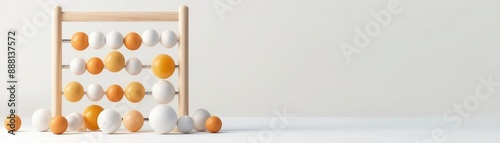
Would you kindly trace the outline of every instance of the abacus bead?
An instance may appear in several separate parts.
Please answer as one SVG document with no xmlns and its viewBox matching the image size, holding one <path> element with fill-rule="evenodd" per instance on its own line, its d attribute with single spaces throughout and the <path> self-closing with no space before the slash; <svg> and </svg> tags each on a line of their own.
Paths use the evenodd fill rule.
<svg viewBox="0 0 500 143">
<path fill-rule="evenodd" d="M 72 112 L 74 113 L 69 114 L 66 118 L 68 122 L 68 126 L 67 131 L 75 131 L 79 129 L 83 124 L 83 117 L 80 113 L 76 112 Z"/>
<path fill-rule="evenodd" d="M 123 55 L 120 52 L 116 51 L 111 51 L 106 57 L 104 63 L 107 69 L 112 72 L 119 72 L 124 67 L 125 63 L 125 59 Z"/>
<path fill-rule="evenodd" d="M 177 121 L 177 115 L 174 109 L 168 105 L 162 104 L 158 105 L 151 110 L 149 116 L 149 123 L 151 127 L 155 132 L 165 134 L 163 133 L 168 133 L 174 129 L 176 125 Z"/>
<path fill-rule="evenodd" d="M 142 70 L 142 63 L 139 59 L 135 58 L 130 58 L 132 59 L 127 60 L 125 67 L 126 71 L 131 75 L 135 75 L 139 74 Z"/>
<path fill-rule="evenodd" d="M 172 31 L 163 31 L 160 38 L 160 41 L 163 46 L 163 47 L 170 48 L 174 47 L 177 43 L 178 39 L 176 33 Z"/>
<path fill-rule="evenodd" d="M 160 36 L 159 36 L 158 32 L 152 29 L 148 29 L 144 31 L 142 35 L 142 41 L 144 45 L 151 47 L 155 46 L 159 41 L 160 40 Z"/>
<path fill-rule="evenodd" d="M 38 131 L 42 132 L 46 131 L 50 128 L 51 114 L 50 110 L 46 109 L 39 109 L 35 111 L 32 116 L 32 126 Z"/>
<path fill-rule="evenodd" d="M 104 67 L 103 61 L 99 58 L 95 57 L 92 57 L 92 58 L 88 60 L 86 65 L 87 71 L 91 74 L 95 75 L 101 73 Z"/>
<path fill-rule="evenodd" d="M 102 32 L 98 31 L 96 31 L 92 32 L 89 36 L 89 46 L 95 49 L 101 49 L 106 43 L 106 38 L 104 34 Z"/>
<path fill-rule="evenodd" d="M 97 84 L 90 84 L 87 88 L 87 96 L 89 99 L 90 100 L 96 102 L 102 99 L 103 95 L 104 95 L 104 91 L 101 85 Z"/>
<path fill-rule="evenodd" d="M 127 34 L 124 39 L 124 44 L 127 49 L 132 50 L 136 50 L 140 47 L 142 43 L 142 39 L 141 39 L 140 35 L 134 32 L 131 32 Z"/>
<path fill-rule="evenodd" d="M 222 122 L 220 118 L 216 116 L 212 116 L 208 118 L 205 123 L 206 124 L 206 128 L 209 132 L 214 133 L 215 133 L 219 132 L 222 126 Z"/>
<path fill-rule="evenodd" d="M 60 134 L 64 133 L 67 129 L 68 125 L 68 122 L 65 117 L 61 116 L 62 115 L 58 115 L 53 118 L 52 119 L 50 123 L 50 127 L 51 131 L 55 134 Z"/>
<path fill-rule="evenodd" d="M 159 78 L 163 79 L 167 78 L 171 76 L 175 70 L 175 63 L 172 58 L 168 55 L 164 54 L 159 54 L 161 55 L 156 56 L 152 63 L 151 68 L 151 69 L 155 75 Z"/>
<path fill-rule="evenodd" d="M 206 130 L 206 121 L 211 115 L 207 110 L 203 109 L 197 109 L 191 116 L 194 121 L 194 129 L 201 132 Z"/>
<path fill-rule="evenodd" d="M 98 130 L 99 128 L 98 124 L 97 123 L 98 115 L 104 110 L 101 106 L 97 105 L 90 105 L 85 109 L 83 113 L 84 125 L 85 125 L 87 129 L 94 131 Z"/>
<path fill-rule="evenodd" d="M 126 87 L 125 92 L 125 96 L 130 102 L 135 103 L 139 102 L 144 98 L 145 94 L 145 90 L 142 84 L 141 84 L 137 82 L 132 82 Z"/>
<path fill-rule="evenodd" d="M 110 134 L 116 132 L 120 128 L 122 120 L 120 115 L 117 110 L 111 109 L 104 109 L 98 116 L 98 125 L 102 132 L 105 133 Z"/>
<path fill-rule="evenodd" d="M 184 115 L 180 117 L 179 118 L 177 122 L 177 127 L 180 132 L 186 134 L 192 131 L 194 127 L 194 121 L 190 116 Z"/>
<path fill-rule="evenodd" d="M 84 59 L 80 58 L 76 58 L 72 60 L 70 64 L 70 69 L 73 74 L 80 75 L 84 73 L 85 73 L 86 69 L 86 64 Z"/>
<path fill-rule="evenodd" d="M 175 96 L 175 87 L 170 82 L 163 80 L 159 80 L 161 81 L 156 82 L 153 87 L 152 90 L 152 94 L 155 101 L 160 104 L 166 104 L 172 101 Z"/>
<path fill-rule="evenodd" d="M 67 84 L 64 89 L 64 93 L 63 93 L 67 100 L 71 102 L 77 102 L 82 99 L 83 95 L 84 95 L 84 91 L 83 86 L 79 83 L 74 81 Z"/>
<path fill-rule="evenodd" d="M 74 49 L 80 51 L 85 50 L 88 46 L 89 45 L 88 41 L 88 37 L 85 33 L 81 32 L 78 32 L 74 34 L 71 39 L 71 44 Z"/>
<path fill-rule="evenodd" d="M 115 50 L 121 48 L 123 45 L 123 37 L 121 33 L 115 31 L 111 31 L 113 32 L 108 33 L 106 37 L 106 45 L 108 45 L 108 47 Z"/>
<path fill-rule="evenodd" d="M 135 132 L 141 129 L 144 123 L 144 119 L 142 114 L 138 111 L 136 110 L 130 110 L 124 115 L 123 120 L 123 124 L 125 128 L 131 132 Z"/>
<path fill-rule="evenodd" d="M 5 129 L 9 131 L 13 129 L 11 128 L 14 127 L 14 131 L 18 131 L 22 124 L 22 121 L 20 117 L 18 116 L 20 115 L 14 115 L 14 122 L 10 121 L 13 119 L 9 118 L 13 116 L 10 116 L 14 114 L 11 114 L 7 116 L 4 121 L 4 125 Z M 11 125 L 13 124 L 14 126 Z"/>
<path fill-rule="evenodd" d="M 122 90 L 121 86 L 115 84 L 110 86 L 109 86 L 107 90 L 106 91 L 107 98 L 112 102 L 116 102 L 120 101 L 123 97 L 123 88 Z"/>
</svg>

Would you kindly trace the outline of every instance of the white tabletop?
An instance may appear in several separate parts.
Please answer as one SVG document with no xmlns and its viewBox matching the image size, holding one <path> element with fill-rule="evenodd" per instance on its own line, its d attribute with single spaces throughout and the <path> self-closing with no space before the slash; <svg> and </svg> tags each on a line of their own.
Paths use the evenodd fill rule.
<svg viewBox="0 0 500 143">
<path fill-rule="evenodd" d="M 435 143 L 433 142 L 424 142 L 425 139 L 436 140 L 440 140 L 451 143 L 469 143 L 473 142 L 484 143 L 495 143 L 500 142 L 500 123 L 496 123 L 492 120 L 484 119 L 476 119 L 461 123 L 457 129 L 453 129 L 452 124 L 444 122 L 438 118 L 317 118 L 291 117 L 255 118 L 233 117 L 223 117 L 223 127 L 220 133 L 194 132 L 187 134 L 172 133 L 166 134 L 157 134 L 152 130 L 146 121 L 142 130 L 135 133 L 131 133 L 127 131 L 122 127 L 117 133 L 111 134 L 104 134 L 98 131 L 94 132 L 67 132 L 62 135 L 55 135 L 50 132 L 37 132 L 31 126 L 31 118 L 23 118 L 23 124 L 15 136 L 9 134 L 4 130 L 0 135 L 1 142 L 47 142 L 56 143 L 60 142 L 87 143 L 129 142 L 134 143 L 149 142 L 174 142 L 178 143 L 189 142 L 248 143 L 286 143 L 323 142 L 361 143 L 370 142 L 399 143 Z"/>
</svg>

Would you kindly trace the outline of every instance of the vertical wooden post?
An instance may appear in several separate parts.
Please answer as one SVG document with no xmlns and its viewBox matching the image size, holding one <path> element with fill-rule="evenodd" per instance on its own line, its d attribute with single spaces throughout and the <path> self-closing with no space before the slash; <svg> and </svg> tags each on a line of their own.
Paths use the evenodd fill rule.
<svg viewBox="0 0 500 143">
<path fill-rule="evenodd" d="M 52 75 L 51 77 L 52 79 L 51 96 L 51 112 L 53 117 L 62 114 L 62 66 L 62 15 L 62 11 L 60 6 L 55 6 L 52 17 L 53 18 L 52 25 L 52 56 L 51 54 L 52 60 L 52 72 L 51 70 Z"/>
<path fill-rule="evenodd" d="M 178 43 L 179 51 L 179 59 L 178 63 L 179 67 L 178 66 L 179 78 L 179 101 L 178 116 L 189 115 L 188 86 L 189 86 L 188 77 L 189 72 L 188 69 L 189 66 L 188 61 L 189 41 L 188 37 L 189 31 L 189 11 L 187 6 L 181 6 L 179 9 L 179 39 Z"/>
</svg>

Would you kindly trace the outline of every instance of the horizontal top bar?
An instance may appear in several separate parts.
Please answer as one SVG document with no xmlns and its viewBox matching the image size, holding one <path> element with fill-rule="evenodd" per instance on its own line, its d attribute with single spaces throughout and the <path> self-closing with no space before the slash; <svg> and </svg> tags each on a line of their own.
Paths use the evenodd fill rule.
<svg viewBox="0 0 500 143">
<path fill-rule="evenodd" d="M 178 21 L 178 12 L 62 12 L 62 21 L 65 22 L 128 22 L 126 21 L 133 22 L 141 21 L 144 22 L 167 21 Z"/>
</svg>

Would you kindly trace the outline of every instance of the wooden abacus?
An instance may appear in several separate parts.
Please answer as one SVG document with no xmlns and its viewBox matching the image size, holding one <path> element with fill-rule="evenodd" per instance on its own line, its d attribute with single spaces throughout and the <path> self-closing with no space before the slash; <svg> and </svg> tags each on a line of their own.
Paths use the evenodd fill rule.
<svg viewBox="0 0 500 143">
<path fill-rule="evenodd" d="M 189 106 L 188 97 L 188 49 L 189 45 L 188 38 L 188 30 L 189 20 L 188 7 L 184 6 L 180 7 L 177 12 L 66 12 L 62 11 L 61 7 L 57 6 L 53 10 L 52 45 L 52 76 L 51 101 L 52 117 L 60 116 L 62 113 L 62 71 L 66 65 L 62 65 L 62 44 L 65 39 L 62 38 L 62 23 L 65 22 L 155 22 L 159 21 L 168 22 L 179 22 L 179 27 L 178 36 L 179 58 L 176 66 L 178 71 L 178 91 L 176 92 L 178 95 L 178 116 L 188 115 Z"/>
</svg>

